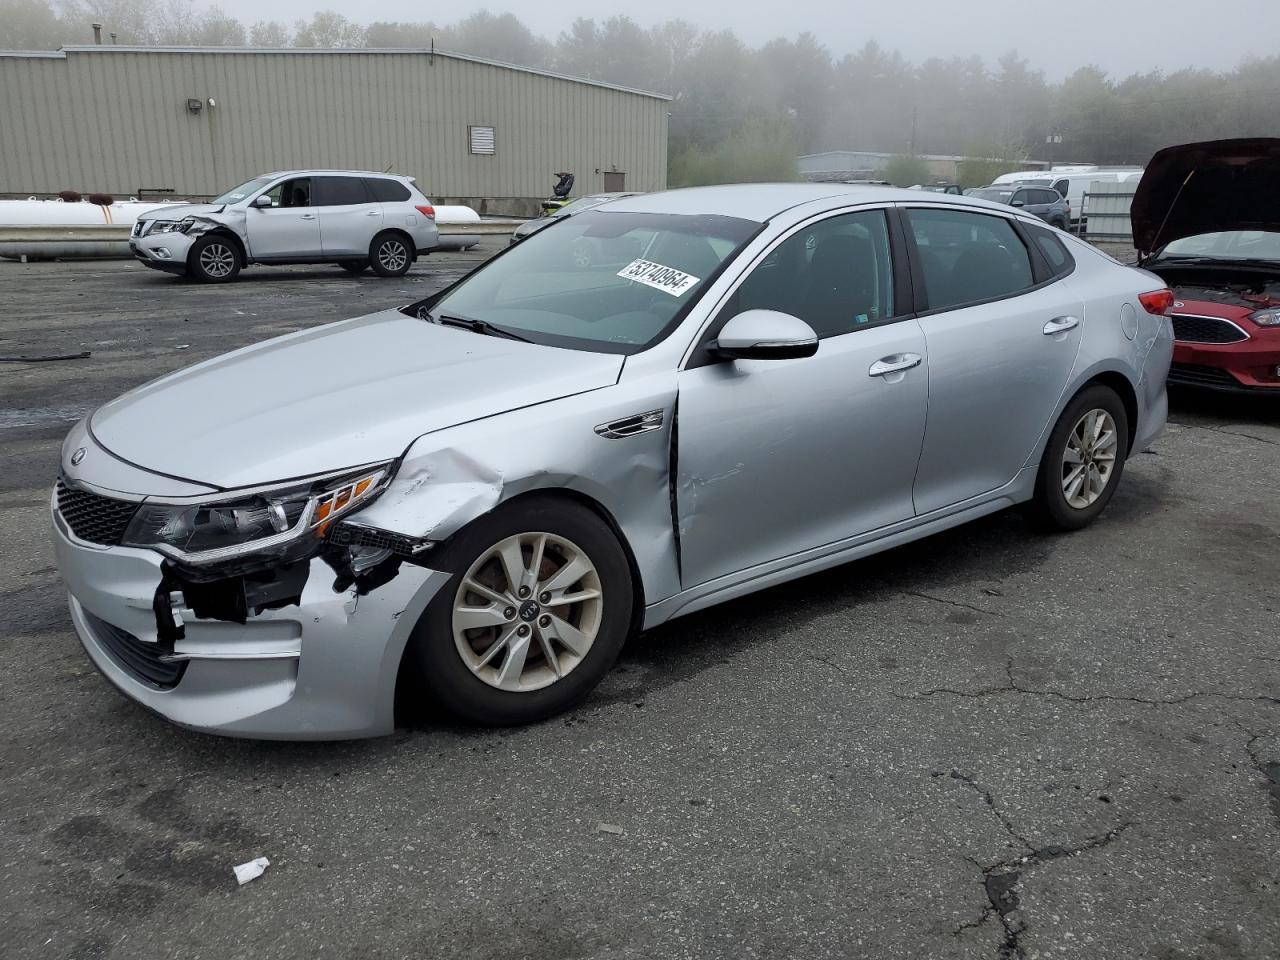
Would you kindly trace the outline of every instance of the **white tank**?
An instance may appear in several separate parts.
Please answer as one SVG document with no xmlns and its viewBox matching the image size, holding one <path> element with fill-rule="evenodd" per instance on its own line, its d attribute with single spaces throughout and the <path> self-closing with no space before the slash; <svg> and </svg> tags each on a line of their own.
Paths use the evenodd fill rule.
<svg viewBox="0 0 1280 960">
<path fill-rule="evenodd" d="M 26 200 L 0 200 L 0 227 L 27 226 L 120 226 L 131 227 L 140 214 L 165 206 L 172 205 L 175 201 L 155 202 L 139 201 L 132 199 L 105 206 L 86 201 L 72 202 L 31 198 Z"/>
</svg>

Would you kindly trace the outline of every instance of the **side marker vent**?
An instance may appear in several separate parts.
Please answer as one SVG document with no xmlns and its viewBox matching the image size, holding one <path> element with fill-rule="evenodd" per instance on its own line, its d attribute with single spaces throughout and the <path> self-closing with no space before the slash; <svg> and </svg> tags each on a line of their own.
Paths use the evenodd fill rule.
<svg viewBox="0 0 1280 960">
<path fill-rule="evenodd" d="M 609 439 L 623 439 L 659 429 L 663 426 L 664 411 L 660 409 L 635 415 L 598 425 L 594 428 L 594 432 L 600 436 Z"/>
</svg>

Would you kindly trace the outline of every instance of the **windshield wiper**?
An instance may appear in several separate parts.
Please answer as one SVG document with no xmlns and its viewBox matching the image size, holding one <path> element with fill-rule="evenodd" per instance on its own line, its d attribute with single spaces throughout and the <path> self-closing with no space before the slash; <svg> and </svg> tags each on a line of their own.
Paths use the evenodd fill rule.
<svg viewBox="0 0 1280 960">
<path fill-rule="evenodd" d="M 424 307 L 419 309 L 417 318 L 442 325 L 460 327 L 483 335 L 494 336 L 529 343 L 533 341 L 521 335 L 483 320 L 466 318 L 443 314 L 436 316 Z"/>
</svg>

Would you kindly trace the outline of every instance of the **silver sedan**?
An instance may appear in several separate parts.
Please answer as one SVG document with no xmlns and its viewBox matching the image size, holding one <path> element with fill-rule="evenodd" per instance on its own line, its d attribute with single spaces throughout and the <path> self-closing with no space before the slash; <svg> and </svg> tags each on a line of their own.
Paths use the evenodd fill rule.
<svg viewBox="0 0 1280 960">
<path fill-rule="evenodd" d="M 604 677 L 629 634 L 705 607 L 901 544 L 1020 503 L 1043 528 L 1075 530 L 1097 518 L 1119 485 L 1127 457 L 1149 445 L 1165 426 L 1171 295 L 1163 284 L 1016 210 L 968 198 L 843 184 L 714 187 L 622 199 L 529 237 L 444 291 L 418 303 L 286 336 L 165 376 L 105 405 L 75 427 L 65 443 L 52 506 L 55 543 L 75 626 L 91 661 L 122 692 L 175 723 L 222 734 L 278 738 L 349 738 L 392 731 L 397 683 L 475 723 L 508 724 L 541 720 L 579 701 Z"/>
</svg>

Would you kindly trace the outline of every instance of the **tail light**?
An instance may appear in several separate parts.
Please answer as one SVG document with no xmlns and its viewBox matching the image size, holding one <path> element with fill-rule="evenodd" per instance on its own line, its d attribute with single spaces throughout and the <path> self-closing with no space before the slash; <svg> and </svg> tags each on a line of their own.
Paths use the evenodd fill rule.
<svg viewBox="0 0 1280 960">
<path fill-rule="evenodd" d="M 415 205 L 415 209 L 419 211 L 423 216 L 430 220 L 435 220 L 435 210 L 433 206 L 429 205 Z"/>
<path fill-rule="evenodd" d="M 1160 316 L 1165 316 L 1169 315 L 1175 300 L 1172 290 L 1166 288 L 1140 294 L 1138 299 L 1145 310 L 1150 314 Z"/>
</svg>

